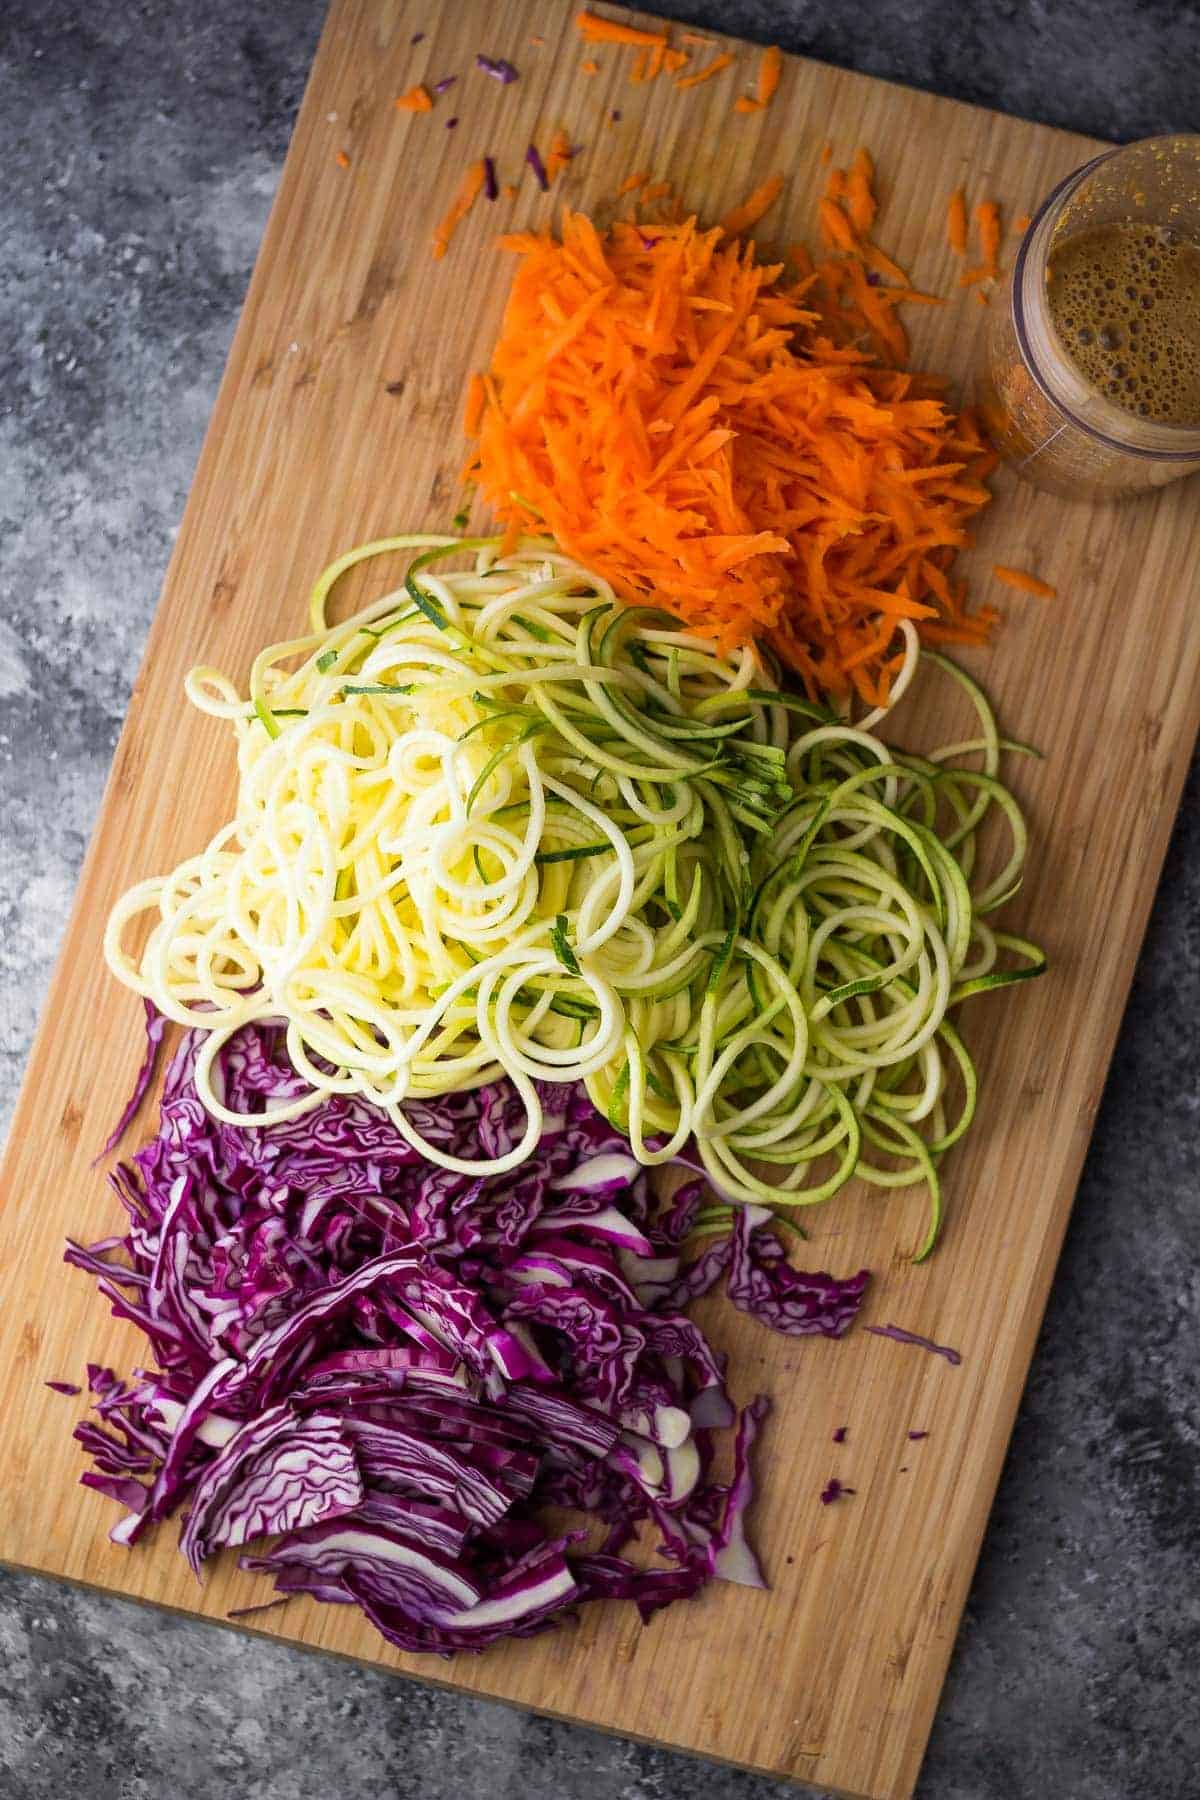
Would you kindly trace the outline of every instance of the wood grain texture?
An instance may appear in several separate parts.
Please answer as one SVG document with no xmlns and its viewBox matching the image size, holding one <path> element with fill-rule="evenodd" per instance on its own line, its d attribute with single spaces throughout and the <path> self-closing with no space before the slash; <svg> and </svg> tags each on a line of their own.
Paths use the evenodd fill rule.
<svg viewBox="0 0 1200 1800">
<path fill-rule="evenodd" d="M 569 202 L 598 206 L 631 170 L 649 166 L 712 219 L 777 168 L 789 177 L 772 225 L 783 242 L 810 232 L 824 141 L 844 160 L 864 141 L 880 162 L 881 240 L 932 291 L 954 291 L 941 224 L 946 194 L 959 181 L 1021 213 L 1095 148 L 1089 142 L 793 59 L 768 113 L 735 118 L 733 97 L 753 81 L 756 54 L 731 42 L 737 66 L 691 93 L 627 84 L 631 53 L 599 49 L 600 75 L 585 77 L 567 9 L 526 0 L 460 0 L 453 8 L 339 0 L 328 21 L 195 481 L 10 1139 L 0 1249 L 0 1559 L 220 1620 L 267 1589 L 226 1559 L 197 1588 L 167 1530 L 134 1555 L 107 1543 L 112 1507 L 79 1486 L 72 1403 L 42 1387 L 45 1378 L 77 1377 L 86 1357 L 129 1368 L 141 1343 L 60 1260 L 62 1239 L 112 1230 L 118 1208 L 91 1163 L 140 1057 L 140 1009 L 105 973 L 99 943 L 108 907 L 137 876 L 174 865 L 224 819 L 233 787 L 223 728 L 184 710 L 181 677 L 201 659 L 241 675 L 255 649 L 292 627 L 313 576 L 336 552 L 370 535 L 443 525 L 457 502 L 461 392 L 497 331 L 507 274 L 491 243 L 500 225 L 545 222 L 552 208 L 526 181 L 516 204 L 477 205 L 442 264 L 430 261 L 429 237 L 469 158 L 491 150 L 513 178 L 525 144 L 563 124 L 585 146 L 559 190 Z M 774 1399 L 754 1528 L 772 1584 L 768 1594 L 720 1587 L 641 1628 L 622 1608 L 592 1608 L 577 1629 L 434 1668 L 390 1652 L 350 1610 L 295 1603 L 253 1622 L 266 1633 L 874 1800 L 903 1800 L 915 1780 L 1030 1357 L 1199 718 L 1200 620 L 1193 585 L 1200 535 L 1194 487 L 1110 511 L 1066 505 L 1001 477 L 969 564 L 982 586 L 992 560 L 1034 568 L 1061 589 L 1056 604 L 1004 595 L 1006 626 L 979 666 L 1011 732 L 1040 743 L 1050 759 L 1019 774 L 1034 829 L 1030 876 L 1009 917 L 1048 944 L 1053 973 L 1031 988 L 972 1002 L 964 1023 L 984 1080 L 980 1123 L 946 1167 L 950 1222 L 935 1260 L 916 1270 L 906 1260 L 921 1231 L 919 1199 L 853 1190 L 811 1215 L 813 1265 L 878 1271 L 867 1312 L 961 1347 L 961 1368 L 856 1330 L 842 1346 L 778 1340 L 713 1300 L 701 1317 L 731 1358 L 739 1398 L 765 1386 Z M 917 359 L 968 381 L 986 313 L 968 296 L 911 317 Z M 455 106 L 425 118 L 397 114 L 392 98 L 414 81 L 456 72 Z M 507 89 L 468 71 L 477 48 L 513 58 L 523 78 Z M 835 1471 L 858 1495 L 826 1509 L 817 1496 Z M 917 700 L 931 730 L 950 724 L 930 685 Z"/>
</svg>

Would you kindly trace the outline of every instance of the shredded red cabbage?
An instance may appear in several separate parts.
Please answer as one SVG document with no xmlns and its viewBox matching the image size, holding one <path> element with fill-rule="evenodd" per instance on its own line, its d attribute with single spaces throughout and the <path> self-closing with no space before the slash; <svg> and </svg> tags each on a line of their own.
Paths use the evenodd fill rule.
<svg viewBox="0 0 1200 1800">
<path fill-rule="evenodd" d="M 485 177 L 485 193 L 488 200 L 493 201 L 498 197 L 499 190 L 494 160 L 490 155 L 483 158 Z"/>
<path fill-rule="evenodd" d="M 928 1431 L 918 1431 L 910 1430 L 907 1434 L 909 1441 L 920 1441 L 926 1439 L 930 1435 Z"/>
<path fill-rule="evenodd" d="M 820 1495 L 820 1502 L 826 1505 L 831 1504 L 843 1496 L 853 1496 L 857 1490 L 844 1484 L 835 1476 L 830 1478 Z"/>
<path fill-rule="evenodd" d="M 479 52 L 475 59 L 475 66 L 504 85 L 510 84 L 519 78 L 519 71 L 506 59 L 489 57 Z"/>
<path fill-rule="evenodd" d="M 128 1509 L 111 1536 L 130 1545 L 154 1524 L 186 1507 L 181 1546 L 195 1568 L 221 1547 L 256 1545 L 243 1566 L 272 1573 L 278 1591 L 359 1606 L 388 1640 L 406 1649 L 449 1654 L 540 1630 L 589 1599 L 633 1599 L 644 1618 L 716 1577 L 763 1585 L 742 1525 L 751 1494 L 748 1452 L 768 1402 L 734 1413 L 721 1360 L 672 1300 L 689 1200 L 655 1221 L 646 1174 L 580 1088 L 543 1089 L 546 1129 L 537 1154 L 506 1177 L 470 1178 L 425 1163 L 384 1116 L 357 1099 L 337 1096 L 304 1117 L 255 1130 L 231 1129 L 212 1119 L 193 1091 L 196 1038 L 186 1040 L 166 1075 L 158 1134 L 110 1177 L 130 1220 L 124 1237 L 68 1248 L 66 1260 L 92 1273 L 117 1314 L 142 1328 L 157 1366 L 122 1383 L 110 1369 L 88 1367 L 95 1416 L 75 1428 L 93 1464 L 82 1480 Z M 524 1112 L 510 1087 L 500 1084 L 412 1108 L 418 1130 L 453 1151 L 499 1155 L 519 1137 Z M 278 1028 L 254 1026 L 223 1048 L 219 1075 L 237 1110 L 267 1110 L 293 1079 Z M 795 1295 L 756 1232 L 741 1249 L 747 1278 L 765 1269 L 768 1287 L 755 1301 L 786 1321 L 815 1305 L 821 1330 L 845 1328 L 828 1293 Z M 642 1526 L 658 1541 L 665 1566 L 641 1568 L 622 1553 Z M 730 1481 L 714 1478 L 715 1430 L 737 1423 Z M 543 1518 L 547 1505 L 584 1515 L 578 1528 L 552 1531 Z"/>
<path fill-rule="evenodd" d="M 62 1395 L 70 1397 L 78 1396 L 82 1390 L 78 1384 L 56 1380 L 45 1380 L 44 1385 L 48 1388 Z"/>
<path fill-rule="evenodd" d="M 889 1323 L 884 1326 L 867 1325 L 863 1329 L 873 1334 L 890 1338 L 896 1341 L 918 1346 L 943 1357 L 954 1366 L 960 1365 L 962 1361 L 961 1353 L 951 1347 L 939 1344 L 929 1338 Z"/>
<path fill-rule="evenodd" d="M 143 1002 L 145 1013 L 146 1050 L 131 1093 L 113 1130 L 94 1160 L 93 1167 L 116 1147 L 137 1112 L 155 1074 L 167 1019 L 146 998 Z"/>
<path fill-rule="evenodd" d="M 848 1426 L 842 1425 L 835 1429 L 831 1440 L 836 1444 L 842 1444 L 846 1442 L 847 1438 Z"/>
<path fill-rule="evenodd" d="M 452 116 L 446 120 L 445 124 L 447 129 L 453 129 L 457 127 L 459 120 L 457 116 Z"/>
<path fill-rule="evenodd" d="M 457 78 L 454 74 L 443 78 L 433 85 L 432 91 L 434 95 L 440 95 L 449 89 L 455 82 Z"/>
<path fill-rule="evenodd" d="M 734 1305 L 770 1328 L 787 1335 L 843 1336 L 859 1312 L 869 1279 L 866 1268 L 847 1278 L 794 1270 L 780 1241 L 767 1229 L 773 1216 L 766 1206 L 736 1207 L 732 1232 L 681 1269 L 668 1293 L 673 1304 L 682 1305 L 708 1291 L 728 1267 L 727 1295 Z M 687 1183 L 677 1194 L 673 1209 L 683 1227 L 675 1241 L 687 1236 L 703 1184 Z"/>
<path fill-rule="evenodd" d="M 535 144 L 530 143 L 526 151 L 524 160 L 533 172 L 541 190 L 545 192 L 549 190 L 549 180 L 542 160 Z"/>
</svg>

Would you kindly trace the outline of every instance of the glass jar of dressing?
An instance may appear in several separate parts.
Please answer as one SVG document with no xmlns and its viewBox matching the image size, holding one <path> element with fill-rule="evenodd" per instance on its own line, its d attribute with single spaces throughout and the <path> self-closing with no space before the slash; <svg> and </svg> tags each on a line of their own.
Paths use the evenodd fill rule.
<svg viewBox="0 0 1200 1800">
<path fill-rule="evenodd" d="M 1102 155 L 1067 178 L 1045 201 L 1025 234 L 1006 284 L 992 305 L 981 408 L 997 448 L 1019 473 L 1040 486 L 1065 494 L 1107 499 L 1157 487 L 1200 468 L 1200 134 L 1156 137 Z"/>
</svg>

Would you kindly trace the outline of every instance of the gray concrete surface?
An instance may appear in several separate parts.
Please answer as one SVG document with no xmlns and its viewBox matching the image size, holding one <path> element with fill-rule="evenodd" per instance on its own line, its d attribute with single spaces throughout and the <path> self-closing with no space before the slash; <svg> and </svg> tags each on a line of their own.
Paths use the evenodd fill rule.
<svg viewBox="0 0 1200 1800">
<path fill-rule="evenodd" d="M 0 0 L 0 1100 L 11 1104 L 320 23 L 321 1 Z M 1197 1376 L 1200 921 L 1200 785 L 1192 774 L 1067 1245 L 922 1782 L 922 1800 L 1192 1800 L 1200 1793 Z M 767 1800 L 781 1785 L 555 1725 L 23 1577 L 0 1573 L 0 1800 L 388 1800 L 576 1800 Z M 1014 112 L 1115 137 L 1200 125 L 1200 10 L 1168 0 L 877 0 L 877 4 L 681 0 L 663 10 Z"/>
</svg>

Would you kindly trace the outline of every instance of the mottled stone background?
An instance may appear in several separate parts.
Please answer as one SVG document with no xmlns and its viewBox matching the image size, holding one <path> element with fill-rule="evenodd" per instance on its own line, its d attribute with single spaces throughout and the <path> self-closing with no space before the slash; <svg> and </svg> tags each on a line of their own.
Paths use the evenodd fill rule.
<svg viewBox="0 0 1200 1800">
<path fill-rule="evenodd" d="M 320 25 L 322 0 L 0 0 L 0 1102 L 10 1107 Z M 1193 1800 L 1200 1791 L 1197 1395 L 1200 795 L 1194 778 L 1184 803 L 1041 1342 L 922 1783 L 923 1800 Z M 27 1578 L 0 1573 L 0 1800 L 388 1800 L 574 1800 L 643 1800 L 686 1793 L 695 1800 L 767 1800 L 780 1786 Z M 779 0 L 682 0 L 662 10 L 1027 116 L 1118 138 L 1200 124 L 1200 11 L 1177 0 Z"/>
</svg>

